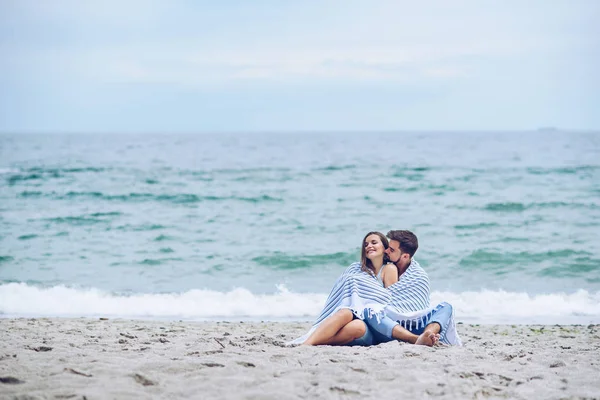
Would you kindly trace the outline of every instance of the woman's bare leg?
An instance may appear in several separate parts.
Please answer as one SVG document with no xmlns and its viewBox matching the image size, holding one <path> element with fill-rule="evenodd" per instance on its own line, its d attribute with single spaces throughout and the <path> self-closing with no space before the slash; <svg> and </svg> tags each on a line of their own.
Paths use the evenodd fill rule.
<svg viewBox="0 0 600 400">
<path fill-rule="evenodd" d="M 330 341 L 339 334 L 341 330 L 352 321 L 354 317 L 352 312 L 348 309 L 342 309 L 322 322 L 319 326 L 309 337 L 303 344 L 306 345 L 316 345 L 331 344 Z"/>
<path fill-rule="evenodd" d="M 365 323 L 361 319 L 356 319 L 347 324 L 333 337 L 324 344 L 331 345 L 344 345 L 349 343 L 356 339 L 360 338 L 365 335 L 367 327 Z"/>
</svg>

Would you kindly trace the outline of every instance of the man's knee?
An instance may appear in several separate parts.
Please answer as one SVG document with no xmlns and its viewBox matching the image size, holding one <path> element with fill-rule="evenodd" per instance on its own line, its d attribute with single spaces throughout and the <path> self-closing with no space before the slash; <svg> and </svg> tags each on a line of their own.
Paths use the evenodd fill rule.
<svg viewBox="0 0 600 400">
<path fill-rule="evenodd" d="M 432 332 L 436 333 L 440 333 L 445 328 L 443 328 L 452 316 L 453 312 L 453 306 L 448 303 L 444 302 L 440 304 L 443 306 L 434 312 L 432 320 L 426 327 L 426 330 Z"/>
<path fill-rule="evenodd" d="M 451 315 L 453 311 L 453 306 L 450 304 L 446 302 L 443 302 L 442 304 L 445 311 L 450 313 Z"/>
<path fill-rule="evenodd" d="M 426 326 L 426 327 L 424 331 L 427 332 L 436 333 L 440 333 L 442 328 L 440 323 L 435 321 L 430 323 Z"/>
<path fill-rule="evenodd" d="M 453 315 L 453 307 L 451 304 L 444 302 L 442 307 L 438 312 L 439 316 L 446 320 L 450 320 L 450 319 Z"/>
</svg>

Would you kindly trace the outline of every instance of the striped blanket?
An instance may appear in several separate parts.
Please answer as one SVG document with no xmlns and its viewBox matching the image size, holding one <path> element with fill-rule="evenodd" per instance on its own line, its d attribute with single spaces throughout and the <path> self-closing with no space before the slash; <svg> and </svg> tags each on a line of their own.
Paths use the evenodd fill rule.
<svg viewBox="0 0 600 400">
<path fill-rule="evenodd" d="M 415 259 L 412 259 L 411 263 L 403 274 L 399 276 L 399 281 L 387 288 L 391 295 L 391 299 L 389 306 L 394 308 L 399 312 L 414 312 L 430 308 L 430 282 L 427 274 Z"/>
<path fill-rule="evenodd" d="M 287 344 L 299 344 L 304 342 L 325 319 L 341 309 L 350 309 L 357 318 L 363 319 L 365 310 L 377 315 L 384 313 L 405 326 L 421 323 L 436 308 L 430 307 L 429 294 L 429 280 L 426 273 L 414 259 L 406 272 L 402 275 L 397 283 L 385 289 L 376 278 L 362 271 L 359 263 L 355 263 L 349 266 L 336 281 L 327 299 L 324 307 L 311 329 L 304 335 Z M 441 338 L 442 343 L 460 345 L 460 340 L 456 332 L 453 317 L 448 328 Z"/>
</svg>

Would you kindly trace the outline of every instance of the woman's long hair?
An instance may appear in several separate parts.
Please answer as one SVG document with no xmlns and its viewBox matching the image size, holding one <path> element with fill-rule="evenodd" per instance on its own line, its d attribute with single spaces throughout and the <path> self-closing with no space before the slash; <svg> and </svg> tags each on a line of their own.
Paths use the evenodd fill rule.
<svg viewBox="0 0 600 400">
<path fill-rule="evenodd" d="M 377 235 L 380 239 L 384 247 L 384 250 L 388 249 L 389 245 L 388 239 L 382 233 L 374 231 L 375 232 L 370 232 L 366 234 L 362 241 L 361 246 L 361 270 L 375 277 L 375 270 L 371 260 L 367 259 L 365 241 L 368 236 L 373 235 Z M 389 261 L 388 255 L 384 253 L 384 261 L 383 259 L 384 264 Z"/>
</svg>

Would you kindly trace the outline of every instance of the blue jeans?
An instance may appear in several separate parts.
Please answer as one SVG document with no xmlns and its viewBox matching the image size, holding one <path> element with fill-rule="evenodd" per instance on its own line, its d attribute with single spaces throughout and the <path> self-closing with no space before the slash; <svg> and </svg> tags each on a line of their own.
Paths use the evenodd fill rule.
<svg viewBox="0 0 600 400">
<path fill-rule="evenodd" d="M 453 309 L 450 304 L 443 302 L 438 305 L 432 311 L 422 318 L 417 329 L 417 324 L 410 321 L 395 321 L 385 315 L 379 319 L 374 315 L 369 316 L 365 313 L 365 321 L 367 325 L 367 331 L 371 330 L 375 344 L 386 342 L 393 340 L 392 333 L 393 329 L 396 325 L 400 325 L 404 327 L 410 332 L 416 335 L 422 334 L 427 326 L 433 323 L 439 324 L 440 328 L 440 335 L 443 337 L 452 316 Z"/>
</svg>

